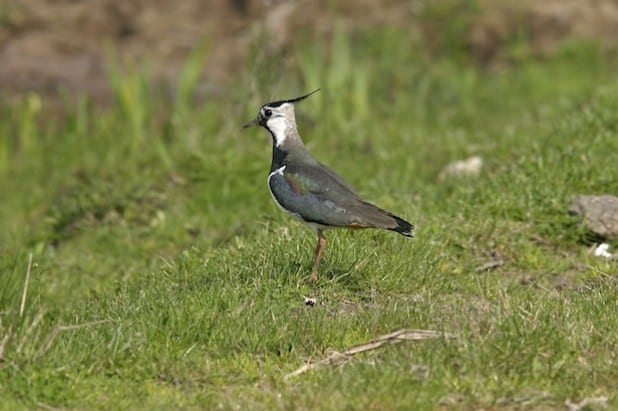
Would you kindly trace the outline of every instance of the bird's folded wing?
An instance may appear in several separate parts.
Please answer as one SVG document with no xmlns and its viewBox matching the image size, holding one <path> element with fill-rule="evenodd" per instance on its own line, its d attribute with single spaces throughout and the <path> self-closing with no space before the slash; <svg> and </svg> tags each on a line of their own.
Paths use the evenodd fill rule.
<svg viewBox="0 0 618 411">
<path fill-rule="evenodd" d="M 306 221 L 333 226 L 354 226 L 363 227 L 374 226 L 378 227 L 388 224 L 392 224 L 392 219 L 386 212 L 364 201 L 337 175 L 333 171 L 320 166 L 304 165 L 302 166 L 288 166 L 282 175 L 275 175 L 270 180 L 270 187 L 279 204 L 289 211 L 300 216 Z"/>
<path fill-rule="evenodd" d="M 291 165 L 287 167 L 283 176 L 294 192 L 303 195 L 312 194 L 338 203 L 342 202 L 344 203 L 361 199 L 354 190 L 337 174 L 332 170 L 323 165 L 305 165 L 295 166 Z"/>
</svg>

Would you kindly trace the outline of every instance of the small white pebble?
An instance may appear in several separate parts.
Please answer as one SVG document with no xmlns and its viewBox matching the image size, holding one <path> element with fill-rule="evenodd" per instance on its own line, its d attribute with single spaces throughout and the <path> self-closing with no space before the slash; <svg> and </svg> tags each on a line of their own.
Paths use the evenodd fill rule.
<svg viewBox="0 0 618 411">
<path fill-rule="evenodd" d="M 614 256 L 608 251 L 610 246 L 606 243 L 601 243 L 594 249 L 593 254 L 596 256 L 603 257 L 609 259 L 610 259 Z"/>
</svg>

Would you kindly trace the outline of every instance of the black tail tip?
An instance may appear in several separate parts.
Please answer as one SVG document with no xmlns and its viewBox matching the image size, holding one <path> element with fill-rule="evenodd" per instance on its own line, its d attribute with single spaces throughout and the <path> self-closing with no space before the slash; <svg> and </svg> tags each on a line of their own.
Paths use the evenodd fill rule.
<svg viewBox="0 0 618 411">
<path fill-rule="evenodd" d="M 396 216 L 393 216 L 397 224 L 397 226 L 391 229 L 391 230 L 409 238 L 414 238 L 414 226 L 408 222 Z"/>
</svg>

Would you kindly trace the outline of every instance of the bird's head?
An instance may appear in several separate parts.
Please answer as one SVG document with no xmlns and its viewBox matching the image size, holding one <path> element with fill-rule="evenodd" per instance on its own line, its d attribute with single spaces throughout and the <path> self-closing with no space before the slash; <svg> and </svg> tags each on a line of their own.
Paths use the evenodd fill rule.
<svg viewBox="0 0 618 411">
<path fill-rule="evenodd" d="M 246 128 L 256 125 L 262 126 L 267 129 L 272 133 L 279 129 L 286 126 L 290 122 L 294 123 L 294 105 L 320 90 L 318 88 L 317 90 L 302 96 L 293 99 L 276 101 L 265 104 L 261 107 L 256 118 L 243 126 Z"/>
</svg>

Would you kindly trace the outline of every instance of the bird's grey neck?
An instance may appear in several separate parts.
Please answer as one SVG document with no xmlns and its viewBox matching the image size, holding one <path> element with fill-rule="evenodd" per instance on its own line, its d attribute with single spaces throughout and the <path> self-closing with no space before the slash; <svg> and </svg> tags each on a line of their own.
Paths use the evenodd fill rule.
<svg viewBox="0 0 618 411">
<path fill-rule="evenodd" d="M 273 139 L 273 152 L 270 172 L 277 169 L 291 161 L 301 162 L 305 159 L 312 159 L 302 141 L 295 127 L 290 127 L 285 130 L 285 135 L 276 135 L 270 128 L 269 131 Z"/>
</svg>

